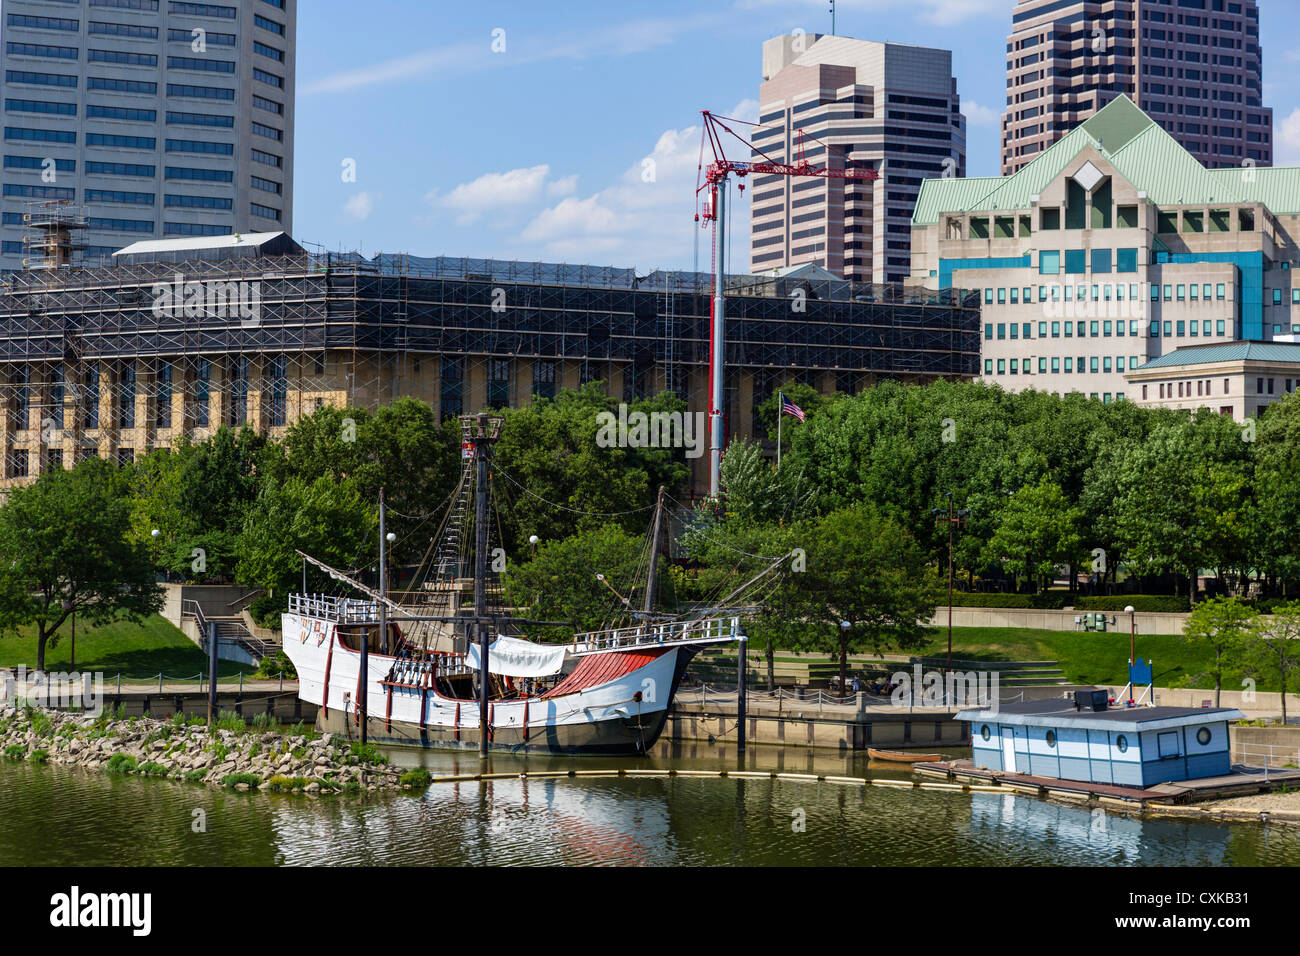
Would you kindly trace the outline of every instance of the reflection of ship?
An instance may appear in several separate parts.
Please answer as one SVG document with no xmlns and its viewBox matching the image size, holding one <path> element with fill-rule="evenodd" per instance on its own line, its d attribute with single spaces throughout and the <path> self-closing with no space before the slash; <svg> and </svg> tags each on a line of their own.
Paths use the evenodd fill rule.
<svg viewBox="0 0 1300 956">
<path fill-rule="evenodd" d="M 466 463 L 437 547 L 428 551 L 421 588 L 405 605 L 390 598 L 383 577 L 377 591 L 305 555 L 308 560 L 365 598 L 292 595 L 282 622 L 284 647 L 299 675 L 299 697 L 321 707 L 318 723 L 322 729 L 349 734 L 360 733 L 360 709 L 366 713 L 365 738 L 388 744 L 590 754 L 643 754 L 661 733 L 673 695 L 690 659 L 705 645 L 737 640 L 740 619 L 716 614 L 684 619 L 656 619 L 651 610 L 663 517 L 662 494 L 650 534 L 643 609 L 623 614 L 634 623 L 601 631 L 574 634 L 563 644 L 532 643 L 502 632 L 523 623 L 512 617 L 499 597 L 499 584 L 488 571 L 490 462 L 502 420 L 481 415 L 462 417 Z M 458 568 L 473 566 L 473 609 L 464 612 L 457 606 Z"/>
</svg>

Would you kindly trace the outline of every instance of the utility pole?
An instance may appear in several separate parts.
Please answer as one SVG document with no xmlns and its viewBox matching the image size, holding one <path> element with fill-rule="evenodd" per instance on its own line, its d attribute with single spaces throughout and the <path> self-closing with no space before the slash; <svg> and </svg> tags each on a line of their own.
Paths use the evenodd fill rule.
<svg viewBox="0 0 1300 956">
<path fill-rule="evenodd" d="M 216 686 L 218 653 L 218 626 L 216 622 L 208 622 L 209 677 L 208 710 L 208 722 L 210 726 L 214 724 L 217 718 L 217 690 Z"/>
</svg>

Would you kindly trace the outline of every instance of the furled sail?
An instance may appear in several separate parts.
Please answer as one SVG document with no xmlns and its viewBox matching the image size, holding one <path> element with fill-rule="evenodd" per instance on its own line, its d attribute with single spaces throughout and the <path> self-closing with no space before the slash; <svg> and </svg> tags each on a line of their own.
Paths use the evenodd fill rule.
<svg viewBox="0 0 1300 956">
<path fill-rule="evenodd" d="M 542 645 L 515 638 L 499 636 L 489 644 L 489 671 L 493 674 L 514 677 L 539 677 L 557 674 L 561 671 L 567 650 L 565 645 Z M 470 643 L 464 662 L 466 666 L 476 669 L 480 668 L 479 646 L 475 643 Z"/>
</svg>

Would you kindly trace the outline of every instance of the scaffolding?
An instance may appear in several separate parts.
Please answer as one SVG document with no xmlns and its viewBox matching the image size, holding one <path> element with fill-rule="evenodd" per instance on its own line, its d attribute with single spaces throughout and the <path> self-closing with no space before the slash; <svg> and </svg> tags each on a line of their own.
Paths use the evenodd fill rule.
<svg viewBox="0 0 1300 956">
<path fill-rule="evenodd" d="M 24 269 L 45 271 L 71 267 L 73 253 L 85 249 L 85 243 L 77 237 L 88 225 L 88 221 L 80 209 L 67 199 L 27 202 L 28 211 L 22 216 L 26 231 L 22 239 L 25 251 L 22 262 Z"/>
<path fill-rule="evenodd" d="M 520 404 L 528 397 L 517 370 L 532 362 L 534 395 L 600 378 L 628 399 L 670 387 L 693 408 L 703 408 L 708 350 L 709 278 L 703 273 L 657 271 L 641 277 L 629 269 L 472 259 L 308 253 L 294 256 L 195 260 L 178 264 L 146 261 L 95 268 L 73 266 L 9 273 L 0 281 L 0 442 L 6 453 L 31 451 L 34 431 L 55 432 L 86 454 L 121 454 L 120 431 L 135 429 L 126 452 L 141 453 L 185 431 L 246 423 L 260 429 L 283 427 L 324 403 L 369 406 L 409 393 L 426 398 L 445 416 L 475 410 L 486 382 L 502 378 L 491 404 Z M 971 377 L 977 373 L 979 294 L 770 276 L 737 276 L 729 280 L 727 364 L 733 376 L 750 375 L 755 383 L 778 374 L 854 391 L 873 381 Z M 2 478 L 23 477 L 23 466 L 8 462 Z"/>
</svg>

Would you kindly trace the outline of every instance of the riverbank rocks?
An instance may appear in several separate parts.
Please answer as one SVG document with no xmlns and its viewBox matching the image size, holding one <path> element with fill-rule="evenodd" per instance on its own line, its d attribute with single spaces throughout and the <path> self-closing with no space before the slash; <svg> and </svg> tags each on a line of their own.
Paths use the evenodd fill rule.
<svg viewBox="0 0 1300 956">
<path fill-rule="evenodd" d="M 360 748 L 335 734 L 316 736 L 310 732 L 278 733 L 262 724 L 241 732 L 224 727 L 217 730 L 176 717 L 168 720 L 139 717 L 89 716 L 8 705 L 0 710 L 0 759 L 28 759 L 35 750 L 48 752 L 48 762 L 107 772 L 137 774 L 146 768 L 149 775 L 245 791 L 260 790 L 299 792 L 314 796 L 353 791 L 388 791 L 401 789 L 400 773 L 372 748 Z M 232 723 L 231 715 L 223 715 L 222 724 Z"/>
</svg>

